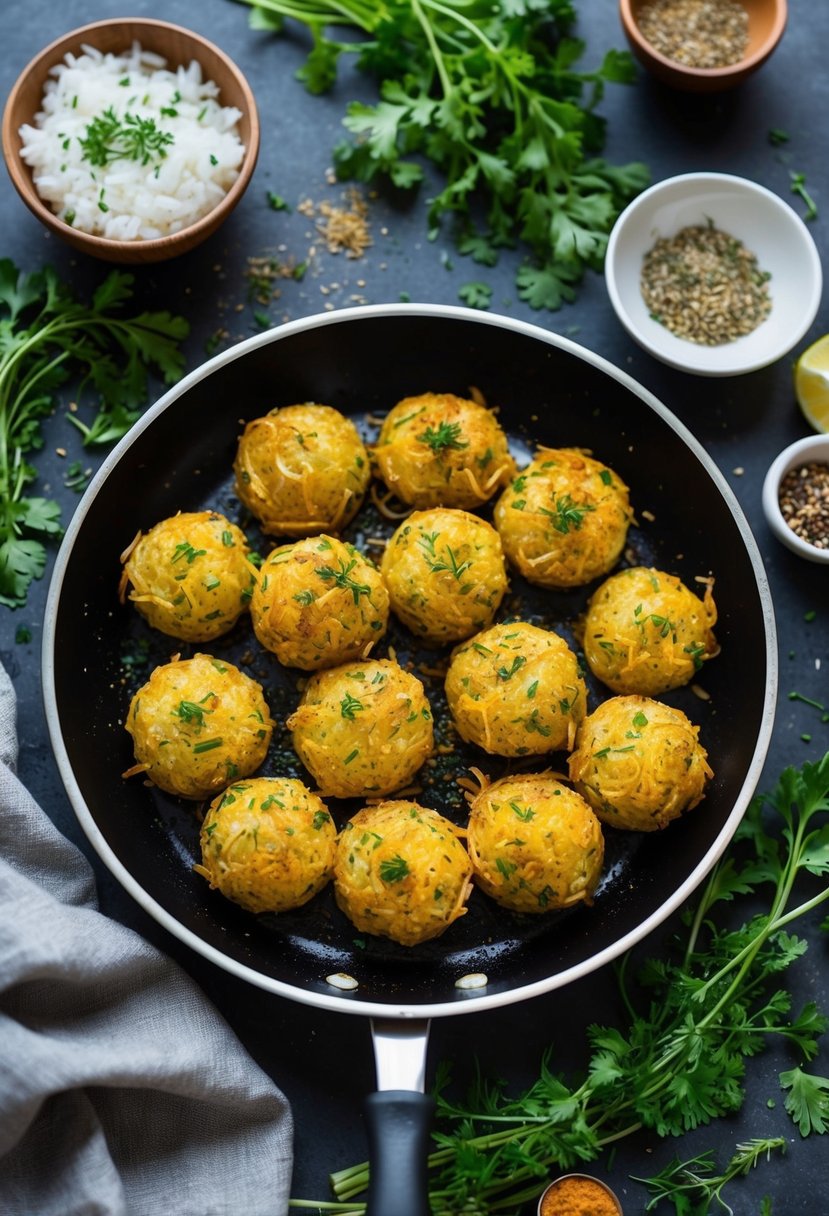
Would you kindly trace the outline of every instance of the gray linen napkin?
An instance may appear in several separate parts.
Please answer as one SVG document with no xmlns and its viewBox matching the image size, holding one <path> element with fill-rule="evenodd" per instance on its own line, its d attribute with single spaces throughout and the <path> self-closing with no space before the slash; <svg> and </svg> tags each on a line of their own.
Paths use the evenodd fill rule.
<svg viewBox="0 0 829 1216">
<path fill-rule="evenodd" d="M 246 1053 L 225 1022 L 184 971 L 136 934 L 97 912 L 93 873 L 85 858 L 58 831 L 13 774 L 17 760 L 16 697 L 7 673 L 0 665 L 0 1211 L 5 1216 L 282 1216 L 287 1211 L 292 1159 L 292 1120 L 286 1099 Z"/>
</svg>

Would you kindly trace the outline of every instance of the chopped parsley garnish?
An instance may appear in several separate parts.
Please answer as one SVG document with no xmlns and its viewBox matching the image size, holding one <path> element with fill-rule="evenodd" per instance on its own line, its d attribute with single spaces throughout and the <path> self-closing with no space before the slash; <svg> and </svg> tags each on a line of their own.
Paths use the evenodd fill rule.
<svg viewBox="0 0 829 1216">
<path fill-rule="evenodd" d="M 595 505 L 588 503 L 576 504 L 570 495 L 566 494 L 555 500 L 555 509 L 540 508 L 541 513 L 552 519 L 555 530 L 563 534 L 579 530 L 582 526 L 585 515 L 596 510 Z"/>
<path fill-rule="evenodd" d="M 174 563 L 180 561 L 183 557 L 190 566 L 197 558 L 206 554 L 206 550 L 202 549 L 197 550 L 188 541 L 182 541 L 175 547 L 171 562 Z"/>
<path fill-rule="evenodd" d="M 393 858 L 387 858 L 380 861 L 379 870 L 380 876 L 383 881 L 387 883 L 395 883 L 401 881 L 409 875 L 410 871 L 407 862 L 398 855 Z"/>
<path fill-rule="evenodd" d="M 341 713 L 341 717 L 345 719 L 354 720 L 357 713 L 363 711 L 365 707 L 361 700 L 347 693 L 340 703 Z"/>
<path fill-rule="evenodd" d="M 339 570 L 335 570 L 328 565 L 315 570 L 316 575 L 326 582 L 331 582 L 339 588 L 350 590 L 352 595 L 354 604 L 358 604 L 362 595 L 370 596 L 371 588 L 366 584 L 358 583 L 351 575 L 351 571 L 358 565 L 355 557 L 347 563 L 341 558 L 339 564 Z"/>
<path fill-rule="evenodd" d="M 463 450 L 469 446 L 468 442 L 461 442 L 462 429 L 460 423 L 449 423 L 441 421 L 436 428 L 429 426 L 417 437 L 419 442 L 429 447 L 434 453 L 439 453 L 445 450 Z"/>
<path fill-rule="evenodd" d="M 514 658 L 509 668 L 502 666 L 496 671 L 499 678 L 505 681 L 509 679 L 526 664 L 526 657 L 517 654 Z"/>
<path fill-rule="evenodd" d="M 115 113 L 114 108 L 110 106 L 87 125 L 85 135 L 79 138 L 83 158 L 93 166 L 104 167 L 116 160 L 132 160 L 144 165 L 167 158 L 167 148 L 174 142 L 173 134 L 159 129 L 153 118 L 146 118 L 126 112 L 122 121 Z"/>
</svg>

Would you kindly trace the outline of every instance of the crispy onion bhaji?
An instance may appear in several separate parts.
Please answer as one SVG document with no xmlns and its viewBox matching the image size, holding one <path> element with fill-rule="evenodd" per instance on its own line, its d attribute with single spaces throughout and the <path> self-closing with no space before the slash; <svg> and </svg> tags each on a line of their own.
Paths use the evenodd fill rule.
<svg viewBox="0 0 829 1216">
<path fill-rule="evenodd" d="M 262 777 L 232 784 L 212 801 L 203 821 L 200 836 L 202 862 L 193 868 L 227 898 L 254 913 L 286 911 L 304 905 L 332 879 L 336 837 L 335 825 L 323 801 L 298 779 Z"/>
<path fill-rule="evenodd" d="M 574 744 L 577 728 L 586 713 L 586 687 L 579 671 L 578 660 L 566 641 L 556 633 L 526 622 L 517 621 L 493 626 L 454 648 L 445 680 L 445 689 L 450 712 L 461 737 L 490 753 L 503 756 L 541 755 L 560 749 L 570 750 Z"/>
<path fill-rule="evenodd" d="M 421 681 L 391 660 L 376 660 L 343 665 L 311 675 L 296 711 L 287 719 L 295 750 L 323 794 L 336 797 L 384 796 L 407 785 L 433 751 L 433 718 Z"/>
<path fill-rule="evenodd" d="M 515 467 L 506 436 L 491 410 L 476 402 L 447 393 L 426 393 L 403 399 L 394 406 L 384 420 L 374 452 L 377 468 L 388 489 L 403 502 L 418 508 L 442 506 L 472 510 L 485 502 L 513 476 Z"/>
<path fill-rule="evenodd" d="M 410 801 L 385 801 L 359 811 L 344 827 L 338 839 L 334 869 L 334 888 L 337 905 L 360 931 L 387 937 L 407 947 L 439 937 L 466 909 L 465 905 L 471 889 L 471 862 L 461 839 L 460 829 L 438 813 Z"/>
<path fill-rule="evenodd" d="M 600 821 L 583 797 L 548 773 L 507 776 L 484 788 L 472 799 L 468 829 L 468 846 L 476 882 L 486 894 L 511 911 L 537 914 L 570 907 L 582 902 L 590 904 L 600 878 L 604 854 L 604 840 Z"/>
<path fill-rule="evenodd" d="M 352 520 L 362 503 L 370 478 L 370 458 L 353 422 L 338 411 L 326 405 L 307 403 L 278 408 L 248 423 L 240 439 L 234 464 L 236 494 L 247 509 L 258 519 L 265 534 L 301 537 L 321 532 L 338 532 Z"/>
<path fill-rule="evenodd" d="M 415 512 L 397 528 L 387 544 L 381 563 L 381 572 L 389 592 L 392 610 L 413 633 L 428 644 L 439 645 L 459 641 L 490 625 L 507 589 L 506 568 L 500 539 L 492 525 L 475 515 L 456 509 L 436 508 Z"/>
<path fill-rule="evenodd" d="M 123 566 L 119 589 L 121 602 L 128 598 L 152 627 L 167 635 L 189 642 L 207 642 L 227 633 L 248 607 L 255 580 L 255 569 L 248 559 L 249 547 L 244 532 L 218 512 L 209 511 L 181 513 L 161 521 L 144 534 L 140 533 L 121 557 Z"/>
<path fill-rule="evenodd" d="M 264 762 L 274 724 L 260 685 L 232 664 L 200 653 L 189 659 L 177 659 L 153 669 L 148 681 L 133 696 L 124 726 L 132 737 L 136 763 L 124 776 L 142 773 L 158 787 L 171 794 L 190 799 L 210 798 L 236 778 L 250 775 Z"/>
<path fill-rule="evenodd" d="M 583 648 L 586 660 L 593 674 L 615 692 L 655 696 L 688 683 L 718 651 L 713 629 L 717 616 L 712 590 L 712 580 L 705 580 L 705 591 L 702 600 L 686 587 L 678 577 L 653 568 L 633 567 L 614 574 L 598 587 L 589 600 L 583 623 Z"/>
<path fill-rule="evenodd" d="M 583 585 L 611 570 L 622 552 L 633 517 L 627 487 L 618 474 L 580 450 L 539 448 L 532 462 L 505 489 L 495 505 L 494 520 L 510 563 L 530 582 L 547 588 L 567 588 Z"/>
<path fill-rule="evenodd" d="M 578 731 L 577 746 L 569 758 L 569 773 L 571 781 L 604 823 L 623 829 L 646 832 L 660 829 L 701 802 L 707 783 L 713 775 L 705 751 L 698 739 L 699 730 L 682 711 L 650 698 L 630 695 L 610 697 L 586 718 Z"/>
<path fill-rule="evenodd" d="M 251 600 L 252 625 L 259 642 L 285 665 L 311 671 L 368 656 L 371 647 L 386 633 L 389 615 L 389 595 L 377 568 L 351 545 L 325 534 L 288 543 L 273 550 L 262 563 Z"/>
</svg>

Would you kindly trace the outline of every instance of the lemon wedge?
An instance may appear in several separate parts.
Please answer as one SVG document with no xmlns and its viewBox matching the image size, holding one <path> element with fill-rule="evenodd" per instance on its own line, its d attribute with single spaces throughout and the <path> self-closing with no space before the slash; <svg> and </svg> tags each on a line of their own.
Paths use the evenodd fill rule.
<svg viewBox="0 0 829 1216">
<path fill-rule="evenodd" d="M 804 351 L 797 361 L 794 368 L 794 385 L 797 401 L 804 416 L 814 429 L 820 432 L 829 432 L 829 333 L 817 340 Z"/>
</svg>

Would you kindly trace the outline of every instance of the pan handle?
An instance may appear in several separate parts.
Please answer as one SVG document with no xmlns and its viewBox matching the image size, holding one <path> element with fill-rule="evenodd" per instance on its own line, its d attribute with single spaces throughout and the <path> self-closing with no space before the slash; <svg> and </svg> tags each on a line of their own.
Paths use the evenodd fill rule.
<svg viewBox="0 0 829 1216">
<path fill-rule="evenodd" d="M 429 1216 L 427 1161 L 434 1100 L 425 1094 L 425 1071 L 429 1026 L 428 1020 L 372 1019 L 372 1034 L 376 1063 L 378 1092 L 368 1096 L 365 1106 L 371 1166 L 366 1216 Z"/>
</svg>

